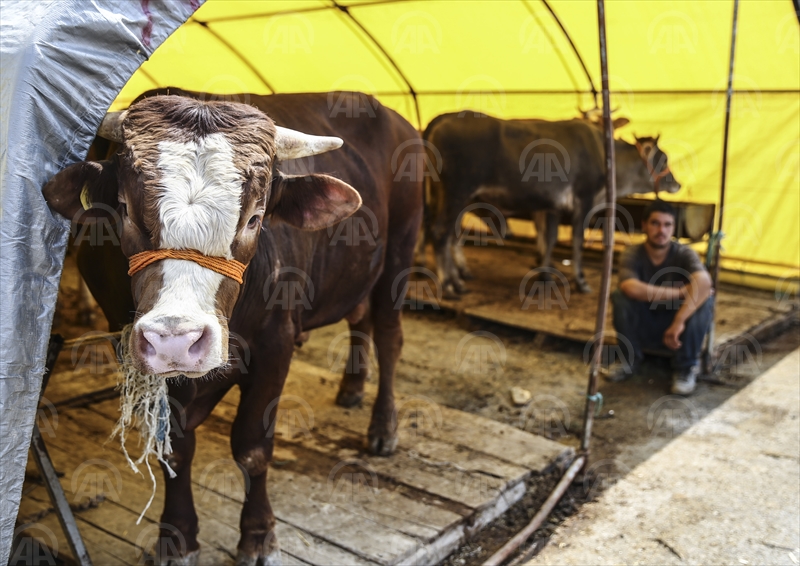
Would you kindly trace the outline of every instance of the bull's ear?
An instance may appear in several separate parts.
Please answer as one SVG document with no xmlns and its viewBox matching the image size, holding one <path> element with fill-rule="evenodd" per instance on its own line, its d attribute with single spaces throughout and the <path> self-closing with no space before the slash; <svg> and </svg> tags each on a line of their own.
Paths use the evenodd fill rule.
<svg viewBox="0 0 800 566">
<path fill-rule="evenodd" d="M 614 130 L 618 129 L 628 124 L 631 121 L 627 118 L 622 117 L 618 118 L 617 118 L 612 121 L 612 126 Z"/>
<path fill-rule="evenodd" d="M 351 186 L 343 181 L 324 174 L 315 174 L 303 176 L 287 176 L 280 174 L 273 181 L 270 208 L 273 215 L 294 226 L 306 230 L 318 230 L 332 225 L 352 215 L 361 205 L 362 201 L 358 192 Z"/>
<path fill-rule="evenodd" d="M 118 185 L 115 162 L 109 161 L 85 161 L 71 165 L 54 176 L 43 188 L 43 196 L 52 210 L 77 223 L 91 222 L 101 218 L 111 218 L 118 205 Z"/>
</svg>

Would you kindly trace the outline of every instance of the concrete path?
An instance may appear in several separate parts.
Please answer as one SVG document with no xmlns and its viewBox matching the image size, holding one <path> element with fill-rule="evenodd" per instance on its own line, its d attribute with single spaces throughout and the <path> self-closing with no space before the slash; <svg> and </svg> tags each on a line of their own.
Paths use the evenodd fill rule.
<svg viewBox="0 0 800 566">
<path fill-rule="evenodd" d="M 800 561 L 800 350 L 796 350 L 610 488 L 594 503 L 585 506 L 580 513 L 560 526 L 546 548 L 528 564 L 546 564 L 784 564 L 796 566 Z"/>
</svg>

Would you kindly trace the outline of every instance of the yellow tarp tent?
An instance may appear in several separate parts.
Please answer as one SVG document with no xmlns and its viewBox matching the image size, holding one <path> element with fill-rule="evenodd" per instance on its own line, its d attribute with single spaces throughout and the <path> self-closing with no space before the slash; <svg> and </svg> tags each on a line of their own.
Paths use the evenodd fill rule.
<svg viewBox="0 0 800 566">
<path fill-rule="evenodd" d="M 303 0 L 241 1 L 209 0 L 157 50 L 129 81 L 112 108 L 124 108 L 144 90 L 165 85 L 221 94 L 359 90 L 372 94 L 422 128 L 439 113 L 469 108 L 505 118 L 534 117 L 564 119 L 576 116 L 576 107 L 593 107 L 592 87 L 599 89 L 600 81 L 596 3 L 592 0 L 399 1 L 395 0 Z M 661 134 L 661 145 L 670 157 L 670 167 L 684 187 L 674 199 L 718 203 L 733 0 L 702 0 L 693 2 L 609 0 L 606 4 L 612 106 L 632 122 L 618 133 L 622 137 Z M 795 278 L 800 267 L 800 26 L 791 0 L 742 0 L 739 14 L 723 246 L 723 268 Z"/>
</svg>

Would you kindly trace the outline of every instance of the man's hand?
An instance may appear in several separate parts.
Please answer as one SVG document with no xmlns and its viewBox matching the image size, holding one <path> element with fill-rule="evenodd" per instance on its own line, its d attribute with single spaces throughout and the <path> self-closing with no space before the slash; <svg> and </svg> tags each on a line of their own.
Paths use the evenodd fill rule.
<svg viewBox="0 0 800 566">
<path fill-rule="evenodd" d="M 685 323 L 675 320 L 665 332 L 663 336 L 663 341 L 666 346 L 672 350 L 676 350 L 681 347 L 682 343 L 679 339 L 685 328 Z"/>
</svg>

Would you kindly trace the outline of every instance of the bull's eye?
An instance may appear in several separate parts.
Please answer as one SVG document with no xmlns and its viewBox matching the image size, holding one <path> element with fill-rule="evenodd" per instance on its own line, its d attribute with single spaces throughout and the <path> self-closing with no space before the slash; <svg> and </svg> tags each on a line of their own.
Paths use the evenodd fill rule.
<svg viewBox="0 0 800 566">
<path fill-rule="evenodd" d="M 258 215 L 253 215 L 248 222 L 247 227 L 251 229 L 257 227 L 261 220 L 260 216 Z"/>
</svg>

